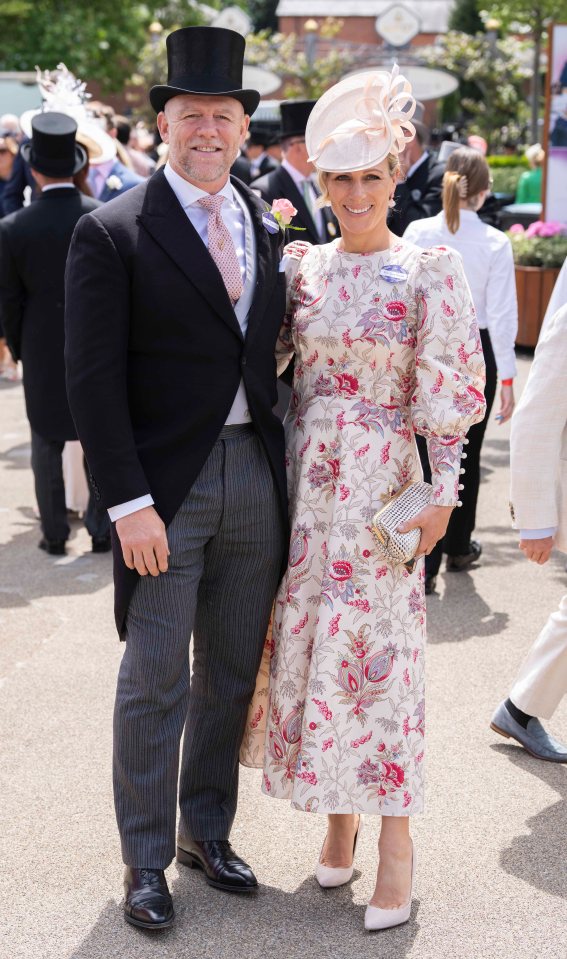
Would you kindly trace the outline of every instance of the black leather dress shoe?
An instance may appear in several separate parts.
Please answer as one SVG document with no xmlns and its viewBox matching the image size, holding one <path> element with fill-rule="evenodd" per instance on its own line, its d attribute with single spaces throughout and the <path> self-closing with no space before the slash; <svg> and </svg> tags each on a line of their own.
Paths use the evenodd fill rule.
<svg viewBox="0 0 567 959">
<path fill-rule="evenodd" d="M 66 555 L 66 540 L 49 541 L 44 538 L 42 538 L 38 544 L 39 548 L 51 555 Z"/>
<path fill-rule="evenodd" d="M 173 905 L 163 870 L 126 867 L 124 879 L 125 898 L 124 907 L 124 914 L 126 921 L 135 926 L 147 929 L 161 929 L 170 927 L 173 923 L 174 915 Z"/>
<path fill-rule="evenodd" d="M 236 855 L 228 840 L 199 841 L 183 839 L 183 845 L 177 844 L 177 861 L 191 868 L 198 868 L 204 871 L 207 883 L 214 887 L 228 892 L 249 893 L 257 889 L 258 885 L 256 878 L 249 865 Z"/>
<path fill-rule="evenodd" d="M 108 536 L 100 537 L 92 537 L 92 553 L 105 553 L 110 551 L 112 547 L 111 539 L 110 534 Z"/>
<path fill-rule="evenodd" d="M 480 542 L 471 539 L 468 552 L 464 554 L 451 556 L 447 556 L 446 567 L 447 571 L 462 571 L 468 568 L 479 559 L 482 553 L 482 547 Z"/>
</svg>

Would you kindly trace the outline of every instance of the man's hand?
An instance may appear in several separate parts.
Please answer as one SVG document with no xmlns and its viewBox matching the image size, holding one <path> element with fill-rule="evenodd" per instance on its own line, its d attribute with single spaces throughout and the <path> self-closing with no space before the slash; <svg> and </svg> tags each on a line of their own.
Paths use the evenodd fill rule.
<svg viewBox="0 0 567 959">
<path fill-rule="evenodd" d="M 513 413 L 515 404 L 513 385 L 508 386 L 502 385 L 500 395 L 500 411 L 496 418 L 499 421 L 500 425 L 510 419 Z"/>
<path fill-rule="evenodd" d="M 416 558 L 421 556 L 430 554 L 438 541 L 445 535 L 453 507 L 449 506 L 428 505 L 410 521 L 402 524 L 398 528 L 399 532 L 405 533 L 417 528 L 421 528 L 421 536 Z"/>
<path fill-rule="evenodd" d="M 543 565 L 549 560 L 554 544 L 554 536 L 549 536 L 538 539 L 521 539 L 519 545 L 526 558 L 539 565 Z"/>
<path fill-rule="evenodd" d="M 167 571 L 169 551 L 165 525 L 152 505 L 134 512 L 116 521 L 116 531 L 119 537 L 126 566 L 130 569 L 136 569 L 141 576 L 149 575 L 156 576 Z"/>
</svg>

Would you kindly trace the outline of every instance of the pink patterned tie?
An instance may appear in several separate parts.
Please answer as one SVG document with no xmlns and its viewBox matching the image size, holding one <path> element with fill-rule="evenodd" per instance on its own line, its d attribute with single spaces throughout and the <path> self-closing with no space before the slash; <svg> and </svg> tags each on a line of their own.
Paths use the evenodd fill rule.
<svg viewBox="0 0 567 959">
<path fill-rule="evenodd" d="M 243 286 L 240 266 L 231 234 L 221 217 L 220 212 L 225 197 L 219 194 L 199 199 L 198 203 L 208 211 L 208 249 L 221 274 L 228 294 L 233 304 L 239 299 L 243 291 Z"/>
</svg>

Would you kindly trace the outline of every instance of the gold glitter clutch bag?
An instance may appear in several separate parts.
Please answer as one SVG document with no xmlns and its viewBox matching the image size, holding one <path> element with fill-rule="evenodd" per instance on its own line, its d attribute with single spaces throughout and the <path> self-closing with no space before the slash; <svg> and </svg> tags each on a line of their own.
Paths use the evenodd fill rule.
<svg viewBox="0 0 567 959">
<path fill-rule="evenodd" d="M 398 527 L 404 523 L 411 520 L 431 502 L 433 488 L 430 484 L 423 482 L 409 482 L 394 494 L 390 500 L 379 510 L 373 516 L 371 529 L 378 549 L 393 566 L 405 564 L 411 571 L 415 564 L 415 556 L 421 537 L 421 529 L 417 528 L 405 533 L 398 532 Z"/>
</svg>

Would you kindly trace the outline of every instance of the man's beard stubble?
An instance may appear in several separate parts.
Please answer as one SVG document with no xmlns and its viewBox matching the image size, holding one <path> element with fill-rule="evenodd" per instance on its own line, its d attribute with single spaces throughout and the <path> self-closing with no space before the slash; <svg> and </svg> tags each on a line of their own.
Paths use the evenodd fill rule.
<svg viewBox="0 0 567 959">
<path fill-rule="evenodd" d="M 188 149 L 186 153 L 182 153 L 174 158 L 175 162 L 179 165 L 189 179 L 204 183 L 213 182 L 228 174 L 238 154 L 238 145 L 235 149 L 220 147 L 224 152 L 217 154 L 201 154 L 201 157 L 209 157 L 208 163 L 202 163 L 196 156 L 192 149 Z M 214 155 L 215 162 L 211 161 Z"/>
</svg>

